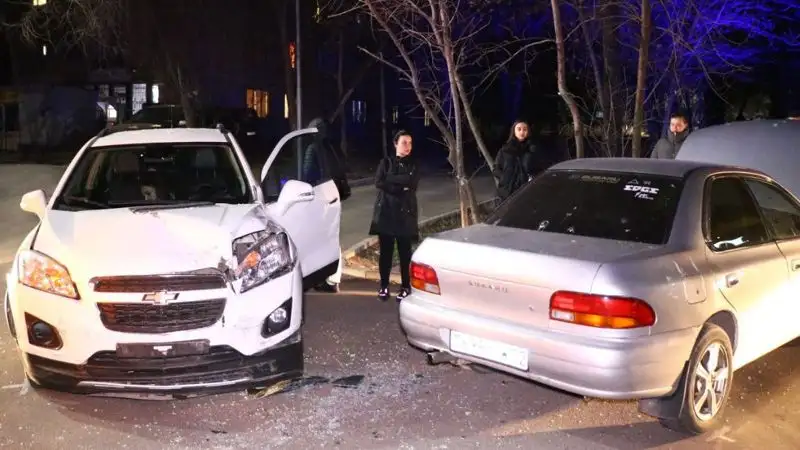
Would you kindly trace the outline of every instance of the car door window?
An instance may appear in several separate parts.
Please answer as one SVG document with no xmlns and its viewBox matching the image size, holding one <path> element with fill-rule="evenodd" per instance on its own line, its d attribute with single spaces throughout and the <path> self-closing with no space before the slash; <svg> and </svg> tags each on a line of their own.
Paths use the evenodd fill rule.
<svg viewBox="0 0 800 450">
<path fill-rule="evenodd" d="M 792 239 L 800 237 L 800 209 L 790 197 L 779 189 L 767 183 L 753 179 L 746 179 L 745 183 L 752 193 L 764 218 L 771 228 L 777 240 L 781 240 Z"/>
<path fill-rule="evenodd" d="M 722 251 L 759 245 L 770 240 L 768 233 L 759 213 L 756 205 L 741 179 L 734 177 L 725 177 L 712 180 L 710 184 L 709 200 L 707 212 L 708 218 L 708 226 L 706 238 L 713 251 Z"/>
<path fill-rule="evenodd" d="M 272 202 L 276 201 L 285 183 L 290 180 L 298 180 L 316 186 L 330 179 L 321 143 L 316 141 L 313 134 L 305 134 L 292 139 L 283 146 L 270 166 L 262 183 L 266 202 Z"/>
</svg>

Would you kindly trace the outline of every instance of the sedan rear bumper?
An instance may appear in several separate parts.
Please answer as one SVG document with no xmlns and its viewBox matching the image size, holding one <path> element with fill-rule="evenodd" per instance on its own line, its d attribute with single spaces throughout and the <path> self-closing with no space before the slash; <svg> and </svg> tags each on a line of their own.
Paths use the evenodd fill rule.
<svg viewBox="0 0 800 450">
<path fill-rule="evenodd" d="M 243 355 L 231 347 L 222 345 L 211 347 L 208 353 L 201 355 L 153 358 L 135 358 L 119 357 L 113 352 L 97 352 L 85 364 L 75 365 L 53 360 L 30 354 L 25 354 L 24 361 L 28 375 L 36 383 L 52 389 L 84 394 L 116 392 L 139 393 L 191 394 L 212 391 L 217 392 L 233 388 L 245 387 L 302 375 L 303 369 L 303 348 L 299 333 L 278 346 L 249 356 Z"/>
<path fill-rule="evenodd" d="M 622 400 L 660 397 L 673 393 L 700 329 L 694 328 L 642 337 L 613 339 L 581 336 L 550 330 L 535 329 L 438 305 L 422 296 L 413 294 L 400 302 L 400 322 L 410 344 L 427 351 L 444 351 L 455 355 L 462 359 L 487 366 L 559 389 L 588 397 Z M 450 334 L 453 330 L 473 336 L 501 342 L 528 350 L 528 367 L 526 371 L 476 357 L 453 352 L 450 348 Z"/>
</svg>

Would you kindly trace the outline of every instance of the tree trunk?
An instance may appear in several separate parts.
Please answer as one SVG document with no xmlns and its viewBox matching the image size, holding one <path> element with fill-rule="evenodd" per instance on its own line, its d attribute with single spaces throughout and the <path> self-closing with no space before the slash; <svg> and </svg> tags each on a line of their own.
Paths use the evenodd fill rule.
<svg viewBox="0 0 800 450">
<path fill-rule="evenodd" d="M 576 146 L 576 158 L 584 158 L 584 145 L 582 123 L 578 106 L 567 87 L 566 78 L 566 68 L 565 45 L 558 0 L 551 0 L 551 3 L 556 39 L 558 92 L 569 108 L 572 118 L 574 135 Z"/>
<path fill-rule="evenodd" d="M 493 173 L 495 167 L 495 163 L 494 159 L 488 150 L 488 148 L 483 138 L 481 129 L 477 119 L 474 115 L 465 91 L 463 83 L 460 75 L 456 71 L 453 75 L 459 98 L 464 107 L 464 112 L 474 138 L 475 138 L 478 148 L 490 169 Z"/>
<path fill-rule="evenodd" d="M 594 79 L 595 87 L 597 91 L 598 103 L 602 111 L 604 127 L 603 128 L 603 144 L 605 154 L 612 155 L 613 151 L 611 140 L 609 123 L 612 116 L 609 105 L 609 98 L 608 91 L 603 82 L 603 75 L 601 69 L 600 63 L 595 52 L 593 42 L 589 33 L 589 21 L 586 15 L 585 8 L 583 4 L 583 0 L 579 0 L 578 9 L 579 19 L 586 49 L 589 57 Z"/>
<path fill-rule="evenodd" d="M 619 6 L 613 3 L 606 3 L 600 9 L 603 56 L 606 77 L 604 87 L 609 100 L 610 115 L 606 119 L 606 124 L 608 135 L 608 148 L 611 152 L 610 156 L 623 156 L 622 130 L 625 113 L 625 96 L 623 90 L 625 85 L 621 78 L 617 34 L 619 18 Z"/>
<path fill-rule="evenodd" d="M 470 195 L 470 183 L 465 170 L 463 148 L 463 122 L 462 103 L 468 109 L 468 103 L 463 101 L 466 96 L 461 92 L 454 55 L 454 49 L 450 34 L 450 22 L 444 0 L 439 0 L 439 16 L 434 19 L 439 21 L 440 28 L 439 32 L 442 43 L 443 54 L 447 68 L 453 112 L 455 133 L 455 152 L 451 152 L 455 157 L 454 166 L 458 188 L 462 227 L 470 226 L 471 222 L 469 212 L 475 215 L 477 211 L 474 195 Z"/>
<path fill-rule="evenodd" d="M 644 120 L 645 96 L 645 92 L 647 77 L 647 66 L 649 62 L 649 57 L 648 52 L 650 43 L 651 21 L 651 8 L 649 0 L 641 0 L 641 32 L 639 50 L 639 57 L 637 71 L 637 84 L 635 101 L 634 120 L 632 131 L 632 157 L 636 158 L 642 156 L 642 132 Z"/>
</svg>

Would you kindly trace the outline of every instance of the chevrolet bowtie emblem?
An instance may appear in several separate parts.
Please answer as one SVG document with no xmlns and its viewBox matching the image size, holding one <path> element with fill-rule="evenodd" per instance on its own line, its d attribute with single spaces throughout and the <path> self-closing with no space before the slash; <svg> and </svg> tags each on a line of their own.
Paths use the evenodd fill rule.
<svg viewBox="0 0 800 450">
<path fill-rule="evenodd" d="M 156 305 L 165 305 L 172 301 L 177 300 L 179 293 L 170 292 L 166 291 L 157 291 L 159 292 L 149 293 L 144 295 L 143 301 L 147 302 L 151 302 Z"/>
</svg>

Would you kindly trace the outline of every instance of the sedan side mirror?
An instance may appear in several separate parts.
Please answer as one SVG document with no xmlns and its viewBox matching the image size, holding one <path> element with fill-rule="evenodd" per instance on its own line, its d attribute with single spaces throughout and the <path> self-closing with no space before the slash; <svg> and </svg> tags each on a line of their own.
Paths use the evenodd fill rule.
<svg viewBox="0 0 800 450">
<path fill-rule="evenodd" d="M 47 198 L 45 192 L 40 189 L 31 191 L 23 195 L 20 202 L 20 207 L 23 211 L 35 214 L 41 220 L 44 216 L 47 204 Z"/>
</svg>

